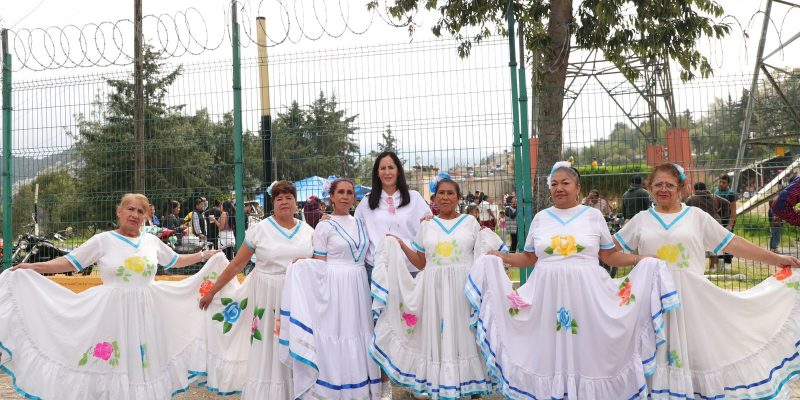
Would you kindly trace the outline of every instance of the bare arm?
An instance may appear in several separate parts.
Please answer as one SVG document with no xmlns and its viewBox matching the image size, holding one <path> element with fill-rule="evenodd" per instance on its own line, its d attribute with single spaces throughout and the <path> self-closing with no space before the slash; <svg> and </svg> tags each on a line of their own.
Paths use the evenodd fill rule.
<svg viewBox="0 0 800 400">
<path fill-rule="evenodd" d="M 762 248 L 738 236 L 734 236 L 732 240 L 724 247 L 724 251 L 735 256 L 751 260 L 758 261 L 777 266 L 788 266 L 796 267 L 800 266 L 800 262 L 797 258 L 789 256 L 777 254 Z"/>
<path fill-rule="evenodd" d="M 503 253 L 495 250 L 488 253 L 488 254 L 497 256 L 506 264 L 516 267 L 528 267 L 534 265 L 538 260 L 538 258 L 534 252 L 530 252 L 526 251 L 519 253 Z"/>
<path fill-rule="evenodd" d="M 619 267 L 631 265 L 634 265 L 640 261 L 643 257 L 635 254 L 625 253 L 622 250 L 618 243 L 614 248 L 608 249 L 599 249 L 599 258 L 606 264 L 613 267 Z"/>
<path fill-rule="evenodd" d="M 727 228 L 729 231 L 733 231 L 733 229 L 735 221 L 737 214 L 736 205 L 736 201 L 732 201 L 734 202 L 730 202 L 730 215 L 729 222 Z"/>
<path fill-rule="evenodd" d="M 62 256 L 45 262 L 35 263 L 22 263 L 11 267 L 12 271 L 19 269 L 30 269 L 38 273 L 56 273 L 75 272 L 76 270 L 75 266 Z"/>
<path fill-rule="evenodd" d="M 188 266 L 198 263 L 204 262 L 214 255 L 220 252 L 220 250 L 212 249 L 190 254 L 179 255 L 178 259 L 172 267 L 169 268 L 173 269 L 178 268 L 182 268 Z"/>
<path fill-rule="evenodd" d="M 220 275 L 208 293 L 200 299 L 199 305 L 201 309 L 206 309 L 213 299 L 216 293 L 232 280 L 235 276 L 241 272 L 247 264 L 254 252 L 252 249 L 245 245 L 241 247 L 234 258 Z"/>
<path fill-rule="evenodd" d="M 228 213 L 224 211 L 221 214 L 220 219 L 215 219 L 215 223 L 221 231 L 224 227 L 228 219 Z"/>
</svg>

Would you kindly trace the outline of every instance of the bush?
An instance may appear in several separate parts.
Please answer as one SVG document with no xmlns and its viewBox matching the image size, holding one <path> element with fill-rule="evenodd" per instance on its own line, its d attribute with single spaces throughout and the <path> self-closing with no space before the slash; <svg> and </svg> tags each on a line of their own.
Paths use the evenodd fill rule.
<svg viewBox="0 0 800 400">
<path fill-rule="evenodd" d="M 581 176 L 581 181 L 582 191 L 584 195 L 593 188 L 598 189 L 604 199 L 620 198 L 630 185 L 630 181 L 634 176 L 638 175 L 643 177 L 650 172 L 651 168 L 645 164 L 629 164 L 627 165 L 591 167 L 592 166 L 581 166 L 576 168 Z"/>
</svg>

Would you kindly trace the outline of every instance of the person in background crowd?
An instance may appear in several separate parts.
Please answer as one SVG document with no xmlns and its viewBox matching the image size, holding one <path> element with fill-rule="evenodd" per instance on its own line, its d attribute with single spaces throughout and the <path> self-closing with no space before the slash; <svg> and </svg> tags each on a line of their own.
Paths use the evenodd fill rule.
<svg viewBox="0 0 800 400">
<path fill-rule="evenodd" d="M 477 197 L 478 199 L 479 197 L 480 192 L 477 190 L 476 190 L 474 195 L 470 192 L 469 191 L 465 197 L 465 199 L 468 204 L 468 205 L 473 203 Z"/>
<path fill-rule="evenodd" d="M 575 164 L 574 157 L 572 156 L 570 156 L 567 161 L 567 164 L 568 162 L 570 166 L 574 166 Z"/>
<path fill-rule="evenodd" d="M 163 223 L 163 228 L 172 230 L 176 232 L 176 243 L 180 243 L 182 237 L 185 230 L 185 228 L 182 224 L 180 216 L 179 217 L 181 206 L 179 202 L 175 200 L 169 200 L 167 204 L 167 211 Z M 171 236 L 171 240 L 173 240 Z"/>
<path fill-rule="evenodd" d="M 436 203 L 436 197 L 433 193 L 430 197 L 430 201 L 429 205 L 430 211 L 433 216 L 439 215 L 439 208 Z"/>
<path fill-rule="evenodd" d="M 236 241 L 235 237 L 236 221 L 236 216 L 235 207 L 233 201 L 229 200 L 222 203 L 222 209 L 219 219 L 214 218 L 211 221 L 219 231 L 219 249 L 224 251 L 227 258 L 231 261 L 234 257 L 234 254 Z"/>
<path fill-rule="evenodd" d="M 145 226 L 160 226 L 160 222 L 157 215 L 156 216 L 155 209 L 156 209 L 154 204 L 150 204 L 147 217 L 145 221 Z"/>
<path fill-rule="evenodd" d="M 598 168 L 598 162 L 597 158 L 592 158 L 591 164 L 592 168 Z"/>
<path fill-rule="evenodd" d="M 222 215 L 221 207 L 223 202 L 217 199 L 216 199 L 213 206 L 207 209 L 204 213 L 205 219 L 206 219 L 207 239 L 211 244 L 212 248 L 219 249 L 219 244 L 220 226 L 218 223 Z"/>
<path fill-rule="evenodd" d="M 608 205 L 607 201 L 600 196 L 599 190 L 595 189 L 591 189 L 588 196 L 583 200 L 583 205 L 589 206 L 598 210 L 605 216 L 611 215 L 611 211 Z"/>
<path fill-rule="evenodd" d="M 517 224 L 517 201 L 516 197 L 512 195 L 508 197 L 509 205 L 505 208 L 506 228 L 509 233 L 510 237 L 510 244 L 511 244 L 509 248 L 512 253 L 517 251 L 518 240 L 517 233 L 518 229 Z"/>
<path fill-rule="evenodd" d="M 773 211 L 771 206 L 768 212 L 768 216 L 770 224 L 770 250 L 774 252 L 778 252 L 779 247 L 782 235 L 782 221 Z"/>
<path fill-rule="evenodd" d="M 719 177 L 717 189 L 713 193 L 727 200 L 730 204 L 730 212 L 726 215 L 721 215 L 721 224 L 726 227 L 728 231 L 733 232 L 737 213 L 737 195 L 731 187 L 731 176 L 724 174 Z M 727 271 L 731 269 L 732 255 L 725 253 L 721 258 L 724 263 L 720 262 L 719 268 Z"/>
<path fill-rule="evenodd" d="M 306 222 L 313 228 L 319 223 L 320 219 L 324 213 L 319 200 L 317 197 L 312 195 L 308 199 L 303 207 L 303 214 Z"/>
<path fill-rule="evenodd" d="M 476 220 L 480 222 L 479 213 L 478 207 L 474 205 L 469 205 L 467 208 L 466 214 L 467 214 L 475 218 Z"/>
<path fill-rule="evenodd" d="M 199 237 L 201 241 L 206 240 L 207 236 L 207 222 L 204 216 L 204 211 L 206 207 L 206 200 L 204 197 L 200 197 L 195 200 L 195 207 L 191 214 L 192 231 L 195 236 Z"/>
<path fill-rule="evenodd" d="M 494 230 L 496 226 L 496 219 L 497 215 L 492 204 L 489 201 L 489 197 L 481 192 L 480 196 L 480 200 L 478 204 L 479 217 L 479 221 L 482 227 L 485 227 Z"/>
<path fill-rule="evenodd" d="M 630 185 L 622 197 L 622 212 L 624 220 L 628 221 L 641 211 L 647 210 L 651 206 L 652 202 L 650 193 L 642 186 L 642 180 L 641 176 L 634 176 L 631 180 Z"/>
<path fill-rule="evenodd" d="M 687 199 L 685 205 L 696 207 L 706 212 L 720 224 L 721 216 L 728 213 L 730 205 L 727 200 L 708 191 L 704 182 L 696 182 L 694 185 L 694 194 Z M 716 270 L 718 257 L 715 254 L 708 252 L 709 264 L 709 271 L 713 274 Z"/>
</svg>

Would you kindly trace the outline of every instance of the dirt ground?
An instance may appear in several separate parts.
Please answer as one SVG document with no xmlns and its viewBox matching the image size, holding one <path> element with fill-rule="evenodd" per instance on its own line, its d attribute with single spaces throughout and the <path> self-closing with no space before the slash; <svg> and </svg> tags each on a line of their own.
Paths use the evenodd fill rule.
<svg viewBox="0 0 800 400">
<path fill-rule="evenodd" d="M 204 389 L 194 387 L 188 391 L 173 398 L 179 400 L 239 400 L 240 395 L 225 396 L 221 396 L 211 393 Z M 0 371 L 0 399 L 5 400 L 23 400 L 25 399 L 14 391 L 10 377 L 6 374 Z M 795 400 L 800 400 L 800 380 L 796 379 L 789 383 L 793 393 L 790 399 Z M 393 400 L 405 400 L 411 398 L 408 392 L 404 390 L 395 388 L 393 391 Z M 482 398 L 486 400 L 501 400 L 503 396 L 497 395 L 492 395 Z"/>
</svg>

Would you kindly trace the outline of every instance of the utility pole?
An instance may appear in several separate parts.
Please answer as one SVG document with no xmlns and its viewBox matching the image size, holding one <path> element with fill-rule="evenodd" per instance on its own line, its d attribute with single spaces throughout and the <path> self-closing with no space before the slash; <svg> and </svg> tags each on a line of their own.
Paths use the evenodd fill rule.
<svg viewBox="0 0 800 400">
<path fill-rule="evenodd" d="M 135 153 L 135 191 L 141 193 L 145 191 L 145 178 L 144 171 L 145 167 L 144 150 L 144 110 L 143 87 L 143 59 L 142 6 L 142 0 L 134 0 L 134 119 Z"/>
</svg>

